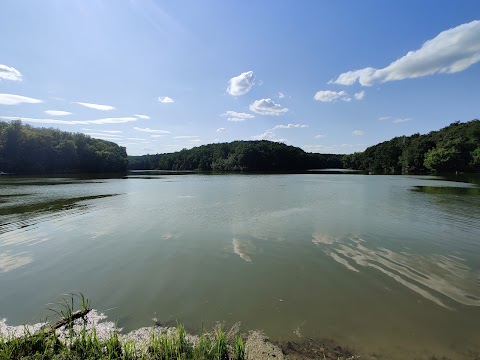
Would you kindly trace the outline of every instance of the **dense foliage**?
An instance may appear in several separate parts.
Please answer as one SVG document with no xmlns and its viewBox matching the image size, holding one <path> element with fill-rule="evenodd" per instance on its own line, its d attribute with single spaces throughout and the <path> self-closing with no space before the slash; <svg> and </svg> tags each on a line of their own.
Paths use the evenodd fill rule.
<svg viewBox="0 0 480 360">
<path fill-rule="evenodd" d="M 480 120 L 476 119 L 465 123 L 455 122 L 438 131 L 433 131 L 425 135 L 415 134 L 411 136 L 396 137 L 388 141 L 369 147 L 362 153 L 356 153 L 349 155 L 345 155 L 342 161 L 345 167 L 377 173 L 419 173 L 431 171 L 448 172 L 480 171 Z"/>
<path fill-rule="evenodd" d="M 342 168 L 341 155 L 307 153 L 299 148 L 280 143 L 263 140 L 264 141 L 236 141 L 229 143 L 219 143 L 200 146 L 189 150 L 185 149 L 174 153 L 153 155 L 135 156 L 129 156 L 129 169 L 187 170 L 216 171 L 297 171 L 311 169 Z"/>
<path fill-rule="evenodd" d="M 125 148 L 111 142 L 92 138 L 83 134 L 64 132 L 55 129 L 37 128 L 22 124 L 19 120 L 8 123 L 0 121 L 0 171 L 18 174 L 39 174 L 73 172 L 117 172 L 126 170 L 128 162 Z"/>
</svg>

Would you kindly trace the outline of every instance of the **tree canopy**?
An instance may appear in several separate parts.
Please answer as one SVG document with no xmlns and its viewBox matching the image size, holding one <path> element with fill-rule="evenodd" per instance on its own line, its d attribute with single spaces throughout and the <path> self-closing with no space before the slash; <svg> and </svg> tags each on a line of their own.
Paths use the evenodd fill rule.
<svg viewBox="0 0 480 360">
<path fill-rule="evenodd" d="M 174 153 L 138 156 L 129 156 L 129 169 L 187 170 L 214 171 L 276 171 L 280 172 L 297 171 L 310 169 L 337 168 L 342 167 L 341 155 L 307 153 L 298 147 L 290 146 L 280 143 L 263 140 L 261 141 L 236 141 L 229 143 L 220 143 L 204 145 L 188 150 L 184 149 Z"/>
<path fill-rule="evenodd" d="M 409 136 L 396 137 L 388 141 L 369 147 L 363 152 L 343 156 L 344 167 L 376 173 L 419 173 L 431 171 L 446 172 L 465 171 L 480 171 L 480 120 L 476 119 L 465 123 L 455 122 L 444 128 L 424 135 L 416 134 Z"/>
<path fill-rule="evenodd" d="M 74 172 L 117 172 L 126 171 L 128 163 L 126 149 L 112 142 L 92 138 L 84 134 L 65 132 L 51 128 L 36 128 L 23 124 L 18 120 L 10 122 L 0 122 L 0 171 L 18 174 L 40 174 Z"/>
</svg>

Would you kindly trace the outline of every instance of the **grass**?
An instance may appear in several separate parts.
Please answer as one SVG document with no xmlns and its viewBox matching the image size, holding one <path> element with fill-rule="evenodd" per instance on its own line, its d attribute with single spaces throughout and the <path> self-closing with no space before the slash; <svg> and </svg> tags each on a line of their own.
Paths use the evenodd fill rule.
<svg viewBox="0 0 480 360">
<path fill-rule="evenodd" d="M 198 336 L 191 336 L 187 334 L 185 328 L 179 323 L 175 329 L 169 329 L 163 332 L 153 331 L 147 344 L 137 344 L 132 340 L 121 336 L 116 329 L 109 337 L 100 339 L 95 328 L 87 328 L 86 320 L 75 318 L 76 314 L 83 314 L 90 309 L 89 301 L 81 294 L 74 294 L 68 299 L 64 298 L 59 305 L 59 309 L 51 309 L 60 320 L 53 324 L 48 324 L 39 331 L 33 334 L 26 326 L 22 336 L 18 337 L 0 335 L 0 360 L 21 359 L 29 360 L 54 359 L 60 360 L 73 359 L 101 359 L 148 360 L 152 359 L 167 360 L 199 359 L 204 360 L 245 360 L 245 346 L 242 338 L 238 333 L 238 326 L 225 333 L 220 325 L 216 327 L 209 333 L 203 332 Z M 73 310 L 79 303 L 80 310 Z"/>
</svg>

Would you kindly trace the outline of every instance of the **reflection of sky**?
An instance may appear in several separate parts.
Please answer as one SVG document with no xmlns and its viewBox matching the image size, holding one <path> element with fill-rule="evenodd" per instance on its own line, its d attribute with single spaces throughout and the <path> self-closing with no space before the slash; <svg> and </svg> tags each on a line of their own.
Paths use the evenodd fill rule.
<svg viewBox="0 0 480 360">
<path fill-rule="evenodd" d="M 10 252 L 4 252 L 0 254 L 0 272 L 8 272 L 28 264 L 32 262 L 32 258 L 25 252 L 14 254 Z"/>
<path fill-rule="evenodd" d="M 323 252 L 350 270 L 358 272 L 361 267 L 369 267 L 379 271 L 426 298 L 444 307 L 450 307 L 442 300 L 442 296 L 447 297 L 461 304 L 473 306 L 480 306 L 480 291 L 477 284 L 480 280 L 480 273 L 469 267 L 464 259 L 455 255 L 441 255 L 437 254 L 427 255 L 420 255 L 404 251 L 397 253 L 385 248 L 370 248 L 367 241 L 357 236 L 335 237 L 320 233 L 313 233 L 312 242 L 319 246 Z"/>
</svg>

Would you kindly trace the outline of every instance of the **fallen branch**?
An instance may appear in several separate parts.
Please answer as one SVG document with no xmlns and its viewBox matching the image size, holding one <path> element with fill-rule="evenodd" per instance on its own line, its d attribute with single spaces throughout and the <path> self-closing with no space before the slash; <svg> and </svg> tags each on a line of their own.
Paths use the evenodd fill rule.
<svg viewBox="0 0 480 360">
<path fill-rule="evenodd" d="M 58 321 L 52 325 L 47 325 L 40 330 L 46 334 L 54 331 L 63 326 L 71 324 L 76 320 L 80 318 L 84 319 L 85 321 L 85 316 L 92 310 L 90 309 L 86 309 L 84 310 L 83 310 L 72 313 L 72 315 Z"/>
</svg>

